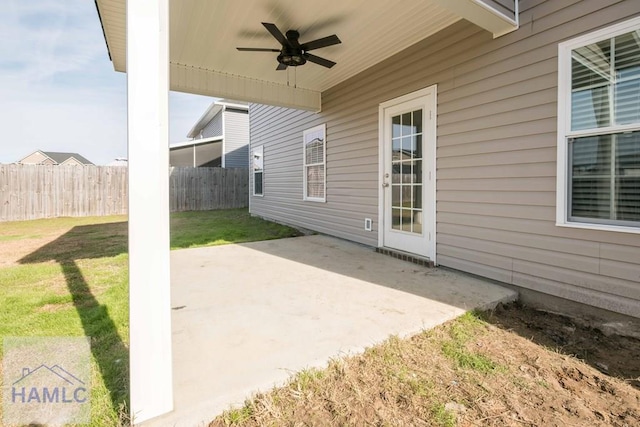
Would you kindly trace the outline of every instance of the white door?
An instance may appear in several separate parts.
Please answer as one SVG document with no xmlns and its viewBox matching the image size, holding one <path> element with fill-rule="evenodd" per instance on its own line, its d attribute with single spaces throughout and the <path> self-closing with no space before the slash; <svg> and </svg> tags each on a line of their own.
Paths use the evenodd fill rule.
<svg viewBox="0 0 640 427">
<path fill-rule="evenodd" d="M 435 190 L 436 86 L 429 88 L 380 104 L 381 176 L 382 246 L 427 257 L 435 262 Z"/>
</svg>

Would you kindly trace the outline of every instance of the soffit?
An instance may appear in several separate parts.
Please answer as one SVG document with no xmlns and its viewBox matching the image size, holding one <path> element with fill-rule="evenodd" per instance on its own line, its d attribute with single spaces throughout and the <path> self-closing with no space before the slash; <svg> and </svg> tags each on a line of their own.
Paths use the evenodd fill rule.
<svg viewBox="0 0 640 427">
<path fill-rule="evenodd" d="M 178 66 L 212 71 L 226 75 L 323 92 L 460 19 L 457 15 L 434 3 L 423 0 L 314 0 L 281 1 L 267 0 L 244 1 L 232 0 L 170 0 L 170 62 Z M 260 52 L 238 52 L 235 47 L 255 47 L 278 48 L 280 44 L 262 27 L 261 22 L 274 22 L 283 33 L 290 29 L 299 30 L 301 43 L 337 33 L 343 44 L 312 51 L 317 55 L 334 61 L 338 64 L 330 69 L 311 63 L 277 72 L 276 53 Z M 126 71 L 126 33 L 125 0 L 97 0 L 106 40 L 114 66 L 117 71 Z"/>
</svg>

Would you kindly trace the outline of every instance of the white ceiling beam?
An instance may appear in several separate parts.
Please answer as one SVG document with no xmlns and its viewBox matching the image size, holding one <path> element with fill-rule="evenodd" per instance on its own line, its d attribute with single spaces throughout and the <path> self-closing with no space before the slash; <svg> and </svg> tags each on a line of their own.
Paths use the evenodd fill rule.
<svg viewBox="0 0 640 427">
<path fill-rule="evenodd" d="M 430 0 L 465 19 L 492 33 L 495 38 L 503 35 L 518 29 L 518 0 L 514 0 L 514 8 L 515 12 L 513 17 L 508 16 L 501 11 L 491 6 L 496 1 L 488 0 Z"/>
<path fill-rule="evenodd" d="M 216 71 L 180 64 L 170 63 L 171 81 L 171 90 L 182 92 L 229 99 L 312 111 L 318 113 L 321 109 L 321 93 L 316 91 L 235 75 L 226 74 Z"/>
</svg>

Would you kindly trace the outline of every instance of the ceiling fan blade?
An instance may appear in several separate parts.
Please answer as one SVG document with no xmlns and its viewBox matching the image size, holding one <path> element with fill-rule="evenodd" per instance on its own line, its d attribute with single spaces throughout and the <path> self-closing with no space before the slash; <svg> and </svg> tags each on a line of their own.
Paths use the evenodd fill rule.
<svg viewBox="0 0 640 427">
<path fill-rule="evenodd" d="M 287 65 L 282 63 L 279 63 L 277 68 L 275 69 L 279 71 L 285 70 L 287 69 Z"/>
<path fill-rule="evenodd" d="M 336 34 L 329 36 L 312 41 L 302 44 L 301 47 L 304 51 L 308 51 L 321 48 L 330 46 L 341 43 L 341 41 Z"/>
<path fill-rule="evenodd" d="M 265 52 L 279 52 L 281 51 L 277 49 L 265 48 L 249 48 L 237 47 L 236 49 L 239 51 L 246 51 Z"/>
<path fill-rule="evenodd" d="M 286 46 L 290 46 L 289 42 L 279 29 L 278 29 L 276 25 L 272 23 L 265 23 L 263 22 L 262 24 L 281 45 Z"/>
<path fill-rule="evenodd" d="M 303 56 L 309 61 L 325 67 L 330 68 L 337 64 L 334 62 L 309 53 L 305 53 Z"/>
</svg>

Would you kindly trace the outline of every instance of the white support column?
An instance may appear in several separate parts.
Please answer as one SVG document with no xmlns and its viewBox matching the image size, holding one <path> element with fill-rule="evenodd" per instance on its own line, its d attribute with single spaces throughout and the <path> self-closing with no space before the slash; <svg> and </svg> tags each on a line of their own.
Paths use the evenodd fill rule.
<svg viewBox="0 0 640 427">
<path fill-rule="evenodd" d="M 129 274 L 130 316 L 130 392 L 131 410 L 135 424 L 173 410 L 169 246 L 169 191 L 168 108 L 169 75 L 168 38 L 168 0 L 127 0 L 127 7 L 128 156 L 129 178 Z"/>
</svg>

